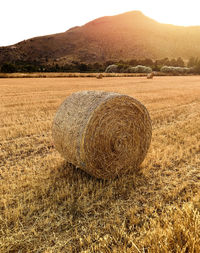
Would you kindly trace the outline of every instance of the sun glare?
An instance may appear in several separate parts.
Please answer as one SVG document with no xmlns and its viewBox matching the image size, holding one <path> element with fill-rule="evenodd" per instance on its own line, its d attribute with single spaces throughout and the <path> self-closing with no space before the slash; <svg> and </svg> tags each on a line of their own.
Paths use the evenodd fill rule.
<svg viewBox="0 0 200 253">
<path fill-rule="evenodd" d="M 200 25 L 199 5 L 200 6 L 199 0 L 175 0 L 162 1 L 158 0 L 145 0 L 135 1 L 129 0 L 119 1 L 109 0 L 111 1 L 102 0 L 100 4 L 92 0 L 79 1 L 81 0 L 68 1 L 64 0 L 54 1 L 45 0 L 41 1 L 40 0 L 30 1 L 21 0 L 17 1 L 8 0 L 6 1 L 2 1 L 1 6 L 2 11 L 0 17 L 1 31 L 0 46 L 4 45 L 13 44 L 21 40 L 27 39 L 32 37 L 56 33 L 63 32 L 72 27 L 82 25 L 94 19 L 104 16 L 110 16 L 126 12 L 128 11 L 139 10 L 149 17 L 159 22 L 177 25 L 189 26 Z M 12 8 L 9 7 L 12 3 Z"/>
<path fill-rule="evenodd" d="M 197 10 L 193 9 L 191 12 L 191 7 L 184 6 L 186 7 L 178 10 L 178 6 L 176 4 L 176 8 L 172 8 L 171 5 L 167 6 L 167 4 L 165 10 L 161 9 L 161 10 L 152 8 L 151 10 L 144 8 L 144 14 L 152 18 L 161 23 L 165 23 L 170 24 L 182 26 L 193 26 L 200 25 L 200 17 L 197 12 Z"/>
</svg>

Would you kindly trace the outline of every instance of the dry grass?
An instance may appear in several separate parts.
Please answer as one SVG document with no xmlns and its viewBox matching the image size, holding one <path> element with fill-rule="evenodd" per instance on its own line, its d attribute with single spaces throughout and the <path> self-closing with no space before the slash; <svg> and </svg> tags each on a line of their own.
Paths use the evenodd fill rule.
<svg viewBox="0 0 200 253">
<path fill-rule="evenodd" d="M 101 81 L 93 78 L 31 79 L 0 79 L 0 86 L 0 229 L 0 252 L 134 252 L 200 252 L 200 99 L 200 77 L 195 77 L 156 77 L 152 80 L 148 80 L 144 77 L 136 78 L 106 78 Z M 146 106 L 150 113 L 153 123 L 153 134 L 151 147 L 139 173 L 108 181 L 98 180 L 64 162 L 52 144 L 51 131 L 52 119 L 57 108 L 67 95 L 82 89 L 114 91 L 134 96 Z"/>
<path fill-rule="evenodd" d="M 98 79 L 102 79 L 104 77 L 140 77 L 147 76 L 147 74 L 143 73 L 64 73 L 66 72 L 56 73 L 52 72 L 48 73 L 40 72 L 42 73 L 0 73 L 0 78 L 59 78 L 57 77 L 64 78 L 68 78 L 73 77 L 71 78 L 89 77 L 93 77 Z M 159 76 L 166 76 L 167 74 L 161 72 L 157 72 L 156 75 Z"/>
</svg>

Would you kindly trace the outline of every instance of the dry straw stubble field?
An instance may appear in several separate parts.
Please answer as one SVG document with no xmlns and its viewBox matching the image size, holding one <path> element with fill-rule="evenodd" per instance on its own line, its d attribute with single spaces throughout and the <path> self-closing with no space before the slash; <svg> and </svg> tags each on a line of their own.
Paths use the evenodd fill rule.
<svg viewBox="0 0 200 253">
<path fill-rule="evenodd" d="M 200 98 L 200 76 L 192 77 L 156 77 L 152 80 L 148 80 L 144 77 L 109 77 L 99 80 L 95 78 L 82 78 L 0 79 L 0 209 L 0 252 L 200 252 Z M 80 90 L 101 90 L 118 92 L 132 96 L 142 102 L 148 109 L 152 119 L 153 133 L 151 146 L 147 156 L 141 167 L 140 172 L 128 174 L 117 179 L 104 181 L 94 178 L 66 163 L 55 149 L 52 141 L 51 132 L 52 121 L 57 108 L 67 95 Z"/>
</svg>

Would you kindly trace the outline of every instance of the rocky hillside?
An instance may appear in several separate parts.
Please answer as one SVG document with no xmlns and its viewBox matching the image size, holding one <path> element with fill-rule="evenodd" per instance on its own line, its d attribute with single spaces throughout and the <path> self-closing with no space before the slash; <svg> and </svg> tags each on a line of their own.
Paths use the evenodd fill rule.
<svg viewBox="0 0 200 253">
<path fill-rule="evenodd" d="M 62 33 L 40 37 L 32 38 L 7 47 L 0 47 L 0 64 L 7 62 L 14 62 L 17 60 L 45 63 L 50 63 L 55 62 L 59 64 L 75 61 L 86 62 L 84 63 L 104 62 L 108 60 L 129 60 L 135 58 L 140 59 L 145 58 L 160 59 L 166 57 L 173 58 L 180 57 L 187 59 L 192 56 L 196 56 L 200 57 L 200 26 L 196 27 L 185 27 L 163 24 L 157 22 L 145 16 L 140 11 L 133 11 L 118 15 L 99 18 L 79 27 L 72 28 Z"/>
</svg>

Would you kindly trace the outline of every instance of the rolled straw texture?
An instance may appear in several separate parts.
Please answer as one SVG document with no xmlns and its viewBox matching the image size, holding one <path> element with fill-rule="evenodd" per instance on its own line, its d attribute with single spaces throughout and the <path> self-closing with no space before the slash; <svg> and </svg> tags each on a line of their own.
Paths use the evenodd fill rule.
<svg viewBox="0 0 200 253">
<path fill-rule="evenodd" d="M 137 170 L 144 159 L 150 145 L 152 132 L 151 121 L 147 109 L 137 100 L 129 96 L 116 93 L 99 91 L 82 91 L 73 94 L 66 98 L 59 108 L 54 118 L 52 130 L 55 147 L 66 160 L 90 174 L 98 178 L 106 179 L 113 178 L 132 170 Z"/>
</svg>

